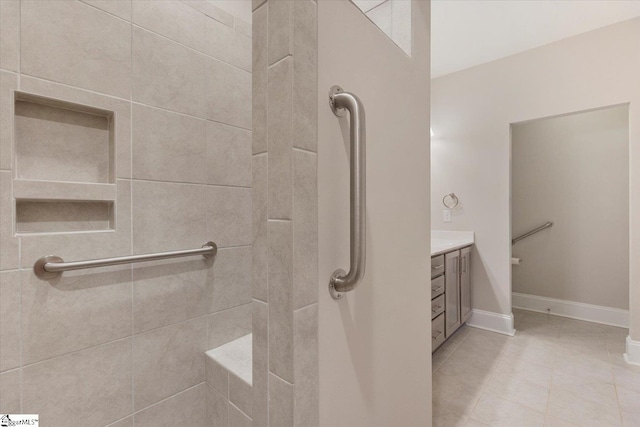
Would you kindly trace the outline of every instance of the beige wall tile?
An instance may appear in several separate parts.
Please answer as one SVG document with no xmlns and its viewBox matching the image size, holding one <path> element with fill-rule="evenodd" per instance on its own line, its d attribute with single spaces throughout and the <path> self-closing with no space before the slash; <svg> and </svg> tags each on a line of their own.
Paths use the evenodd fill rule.
<svg viewBox="0 0 640 427">
<path fill-rule="evenodd" d="M 23 1 L 21 11 L 21 71 L 27 74 L 128 99 L 130 92 L 131 52 L 131 25 L 82 2 L 52 1 L 48 2 L 36 1 Z"/>
<path fill-rule="evenodd" d="M 251 418 L 252 412 L 252 386 L 232 373 L 229 373 L 229 396 L 230 402 Z"/>
<path fill-rule="evenodd" d="M 228 26 L 213 19 L 206 19 L 206 28 L 205 52 L 217 59 L 240 68 L 246 71 L 251 72 L 252 61 L 251 56 L 252 44 L 250 38 Z"/>
<path fill-rule="evenodd" d="M 129 265 L 65 272 L 61 278 L 48 281 L 37 278 L 32 270 L 23 270 L 21 274 L 22 289 L 23 363 L 28 364 L 108 342 L 131 335 L 132 326 L 131 305 L 131 274 Z"/>
<path fill-rule="evenodd" d="M 253 312 L 253 316 L 252 371 L 253 376 L 252 385 L 253 401 L 252 406 L 252 416 L 256 427 L 268 426 L 268 377 L 269 373 L 268 356 L 268 305 L 260 301 L 254 299 L 252 307 Z"/>
<path fill-rule="evenodd" d="M 134 253 L 151 253 L 160 251 L 197 248 L 210 239 L 216 241 L 216 237 L 207 237 L 206 218 L 208 214 L 205 210 L 206 204 L 205 196 L 207 192 L 204 186 L 196 185 L 159 182 L 135 181 L 133 185 L 133 247 Z"/>
<path fill-rule="evenodd" d="M 260 6 L 264 3 L 265 3 L 266 0 L 253 0 L 252 3 L 252 7 L 254 11 Z"/>
<path fill-rule="evenodd" d="M 236 17 L 234 19 L 234 27 L 235 31 L 247 37 L 251 38 L 252 36 L 252 24 L 244 21 L 243 20 Z"/>
<path fill-rule="evenodd" d="M 17 75 L 9 72 L 0 71 L 0 169 L 7 170 L 12 169 L 13 161 L 13 136 L 14 128 L 13 124 L 14 116 L 14 91 L 18 86 L 18 82 Z M 5 2 L 0 2 L 0 5 L 4 5 Z"/>
<path fill-rule="evenodd" d="M 134 329 L 137 333 L 201 316 L 211 312 L 214 299 L 214 274 L 213 261 L 199 257 L 193 257 L 136 265 L 133 269 L 133 301 Z"/>
<path fill-rule="evenodd" d="M 229 13 L 214 5 L 212 2 L 199 0 L 181 0 L 186 4 L 203 13 L 207 16 L 225 24 L 226 25 L 232 27 L 234 18 L 232 14 Z"/>
<path fill-rule="evenodd" d="M 83 105 L 92 108 L 96 108 L 113 112 L 114 128 L 113 134 L 115 150 L 115 177 L 120 178 L 131 178 L 131 107 L 129 102 L 83 90 L 39 79 L 21 75 L 20 84 L 21 92 L 30 93 L 60 101 Z"/>
<path fill-rule="evenodd" d="M 293 385 L 283 380 L 276 375 L 272 374 L 269 374 L 269 422 L 271 426 L 294 426 L 294 412 L 293 389 Z"/>
<path fill-rule="evenodd" d="M 293 242 L 294 251 L 293 296 L 293 308 L 297 309 L 318 301 L 318 225 L 317 156 L 309 152 L 293 150 L 294 163 Z"/>
<path fill-rule="evenodd" d="M 20 326 L 21 320 L 21 301 L 20 278 L 20 272 L 16 270 L 12 271 L 0 272 L 0 371 L 4 371 L 15 368 L 20 366 L 21 360 Z"/>
<path fill-rule="evenodd" d="M 141 105 L 133 104 L 133 178 L 166 181 L 202 183 L 207 183 L 206 138 L 206 124 L 205 120 L 166 111 Z"/>
<path fill-rule="evenodd" d="M 252 232 L 251 228 L 252 218 L 252 193 L 251 189 L 245 188 L 236 188 L 211 186 L 207 188 L 207 235 L 216 242 L 219 247 L 251 245 L 252 241 Z"/>
<path fill-rule="evenodd" d="M 127 180 L 116 180 L 117 196 L 115 209 L 116 213 L 115 218 L 116 224 L 115 231 L 102 232 L 69 233 L 36 235 L 38 234 L 26 235 L 21 236 L 21 267 L 30 268 L 44 254 L 54 254 L 68 261 L 102 258 L 129 255 L 131 250 L 131 182 Z"/>
<path fill-rule="evenodd" d="M 4 0 L 0 2 L 0 51 L 3 55 L 0 55 L 0 68 L 13 71 L 19 71 L 20 61 L 20 0 Z"/>
<path fill-rule="evenodd" d="M 215 313 L 208 317 L 209 324 L 208 337 L 208 349 L 212 349 L 246 335 L 252 332 L 252 314 L 251 303 Z"/>
<path fill-rule="evenodd" d="M 294 380 L 293 369 L 293 309 L 292 302 L 293 256 L 292 239 L 293 229 L 291 221 L 268 221 L 268 232 L 269 250 L 268 255 L 269 277 L 269 370 L 292 384 Z"/>
<path fill-rule="evenodd" d="M 205 369 L 206 371 L 206 383 L 222 395 L 228 398 L 229 388 L 229 371 L 212 358 L 207 356 Z"/>
<path fill-rule="evenodd" d="M 207 122 L 206 131 L 206 160 L 208 175 L 207 180 L 208 184 L 251 187 L 252 180 L 251 167 L 251 131 L 214 122 Z"/>
<path fill-rule="evenodd" d="M 292 24 L 293 2 L 287 1 L 269 1 L 267 5 L 269 18 L 268 43 L 268 51 L 269 65 L 273 64 L 292 53 Z"/>
<path fill-rule="evenodd" d="M 314 304 L 294 312 L 294 408 L 294 425 L 311 427 L 319 425 L 319 376 L 318 331 L 318 305 Z"/>
<path fill-rule="evenodd" d="M 240 427 L 252 427 L 252 422 L 251 418 L 244 413 L 234 405 L 229 405 L 229 426 Z"/>
<path fill-rule="evenodd" d="M 292 71 L 292 58 L 286 58 L 268 70 L 268 140 L 269 164 L 268 168 L 269 186 L 268 215 L 270 219 L 292 219 L 293 182 L 292 139 L 292 95 L 291 91 Z"/>
<path fill-rule="evenodd" d="M 111 120 L 109 116 L 51 106 L 36 102 L 18 100 L 15 104 L 15 137 L 17 178 L 25 179 L 78 182 L 105 183 L 111 182 L 110 168 L 112 163 L 111 157 L 110 126 Z"/>
<path fill-rule="evenodd" d="M 318 94 L 317 79 L 317 7 L 315 2 L 308 0 L 293 2 L 294 25 L 293 36 L 293 68 L 294 72 L 293 83 L 293 103 L 296 107 L 293 111 L 293 135 L 294 146 L 315 152 L 317 148 L 317 98 Z"/>
<path fill-rule="evenodd" d="M 83 425 L 100 427 L 127 416 L 132 411 L 131 364 L 131 339 L 126 339 L 101 346 L 59 357 L 23 368 L 23 412 L 28 413 L 38 413 L 41 424 L 49 426 L 61 426 L 68 425 L 69 420 L 82 420 Z"/>
<path fill-rule="evenodd" d="M 20 401 L 21 389 L 21 371 L 17 369 L 15 370 L 7 371 L 0 374 L 0 412 L 5 413 L 22 413 Z"/>
<path fill-rule="evenodd" d="M 205 81 L 205 56 L 186 47 L 139 28 L 133 27 L 133 62 L 132 85 L 132 99 L 138 102 L 203 118 L 206 118 Z"/>
<path fill-rule="evenodd" d="M 0 171 L 0 270 L 16 269 L 19 263 L 19 245 L 18 238 L 14 238 L 14 210 L 12 194 L 12 181 L 11 183 L 12 173 L 9 171 Z"/>
<path fill-rule="evenodd" d="M 253 153 L 267 152 L 267 78 L 268 56 L 267 45 L 268 23 L 267 7 L 259 9 L 253 13 L 253 28 L 252 47 L 253 55 L 252 60 L 253 64 L 252 71 L 252 84 L 253 148 Z"/>
<path fill-rule="evenodd" d="M 192 48 L 203 52 L 205 35 L 205 15 L 197 11 L 181 1 L 174 1 L 134 0 L 132 10 L 132 22 L 151 31 Z"/>
<path fill-rule="evenodd" d="M 132 0 L 81 0 L 81 1 L 119 17 L 130 22 L 131 18 Z"/>
<path fill-rule="evenodd" d="M 267 154 L 253 156 L 253 255 L 253 297 L 266 302 L 268 299 L 268 271 L 267 252 L 268 248 L 267 233 L 267 207 L 268 175 L 267 171 L 268 163 Z"/>
<path fill-rule="evenodd" d="M 219 393 L 211 387 L 207 385 L 207 418 L 210 426 L 228 426 L 228 419 L 229 402 L 227 398 Z"/>
<path fill-rule="evenodd" d="M 137 411 L 181 391 L 205 381 L 205 366 L 204 353 L 207 348 L 207 321 L 206 317 L 202 317 L 134 336 L 133 357 L 134 384 L 135 389 L 134 406 Z"/>
<path fill-rule="evenodd" d="M 252 295 L 252 252 L 251 247 L 238 247 L 236 248 L 222 248 L 218 251 L 213 268 L 213 274 L 211 311 L 215 312 L 251 303 Z"/>
<path fill-rule="evenodd" d="M 116 422 L 108 425 L 107 427 L 133 427 L 134 418 L 135 417 L 131 416 Z"/>
<path fill-rule="evenodd" d="M 251 130 L 251 104 L 251 88 L 252 84 L 251 73 L 241 70 L 233 66 L 217 60 L 208 58 L 206 75 L 207 111 L 207 118 L 217 122 L 229 124 Z"/>
<path fill-rule="evenodd" d="M 189 389 L 144 410 L 135 414 L 135 425 L 141 427 L 172 427 L 176 425 L 176 421 L 178 418 L 183 425 L 198 427 L 207 427 L 211 425 L 207 422 L 207 386 L 203 383 Z"/>
</svg>

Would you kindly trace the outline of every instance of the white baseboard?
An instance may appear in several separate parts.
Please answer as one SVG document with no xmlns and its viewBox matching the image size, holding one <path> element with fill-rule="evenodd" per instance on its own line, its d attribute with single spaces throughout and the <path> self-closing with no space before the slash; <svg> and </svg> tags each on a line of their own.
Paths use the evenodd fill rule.
<svg viewBox="0 0 640 427">
<path fill-rule="evenodd" d="M 626 341 L 626 352 L 624 356 L 625 361 L 630 364 L 640 366 L 640 341 L 635 341 L 630 338 L 630 336 L 627 336 Z"/>
<path fill-rule="evenodd" d="M 513 307 L 527 310 L 545 313 L 581 320 L 614 326 L 629 328 L 629 311 L 615 308 L 594 305 L 576 302 L 524 294 L 514 292 L 512 295 L 512 303 Z"/>
<path fill-rule="evenodd" d="M 473 309 L 471 317 L 466 323 L 469 326 L 511 336 L 515 335 L 514 323 L 512 314 L 508 315 L 485 311 L 481 310 Z"/>
</svg>

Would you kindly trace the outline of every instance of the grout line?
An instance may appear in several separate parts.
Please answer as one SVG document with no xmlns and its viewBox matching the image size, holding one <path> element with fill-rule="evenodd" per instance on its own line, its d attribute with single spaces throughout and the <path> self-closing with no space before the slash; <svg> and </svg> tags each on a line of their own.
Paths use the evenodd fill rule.
<svg viewBox="0 0 640 427">
<path fill-rule="evenodd" d="M 316 302 L 311 303 L 303 306 L 299 308 L 294 309 L 293 312 L 293 313 L 297 313 L 298 312 L 309 308 L 315 305 L 317 305 L 319 304 L 317 300 Z"/>
<path fill-rule="evenodd" d="M 131 24 L 131 21 L 116 15 L 106 10 L 99 8 L 96 6 L 92 4 L 88 3 L 84 0 L 80 0 L 81 3 L 92 8 L 100 12 L 110 16 L 124 22 Z"/>
<path fill-rule="evenodd" d="M 293 146 L 293 151 L 295 151 L 307 153 L 317 155 L 317 152 L 304 148 Z"/>
<path fill-rule="evenodd" d="M 221 184 L 198 183 L 196 182 L 172 181 L 158 180 L 143 178 L 145 179 L 139 178 L 132 178 L 131 181 L 134 182 L 140 182 L 159 183 L 181 185 L 192 185 L 206 187 L 234 188 L 241 189 L 251 189 L 254 187 L 248 186 L 227 185 Z"/>
<path fill-rule="evenodd" d="M 277 60 L 273 63 L 269 65 L 268 63 L 267 67 L 267 71 L 268 70 L 275 67 L 276 66 L 280 63 L 285 61 L 288 58 L 293 57 L 293 55 L 289 53 L 283 57 Z"/>
</svg>

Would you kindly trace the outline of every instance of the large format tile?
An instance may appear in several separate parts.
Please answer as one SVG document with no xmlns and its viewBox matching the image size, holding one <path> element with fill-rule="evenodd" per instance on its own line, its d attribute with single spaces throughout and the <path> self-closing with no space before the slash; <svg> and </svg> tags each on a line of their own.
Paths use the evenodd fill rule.
<svg viewBox="0 0 640 427">
<path fill-rule="evenodd" d="M 253 335 L 252 352 L 252 373 L 253 377 L 252 388 L 253 395 L 252 414 L 254 422 L 256 427 L 261 427 L 268 426 L 268 377 L 269 373 L 268 358 L 268 305 L 254 298 L 253 303 L 253 326 L 252 331 Z"/>
<path fill-rule="evenodd" d="M 28 413 L 38 413 L 42 424 L 48 426 L 67 426 L 70 420 L 82 420 L 82 425 L 101 427 L 126 416 L 132 412 L 131 363 L 131 339 L 123 340 L 56 358 L 23 368 L 23 412 Z"/>
<path fill-rule="evenodd" d="M 20 366 L 21 350 L 20 335 L 21 337 L 21 301 L 20 272 L 17 270 L 12 271 L 0 272 L 0 371 L 4 371 Z"/>
<path fill-rule="evenodd" d="M 136 0 L 132 2 L 132 22 L 135 24 L 199 51 L 203 51 L 205 34 L 205 15 L 197 11 L 181 1 L 169 0 L 160 1 L 152 0 Z"/>
<path fill-rule="evenodd" d="M 269 373 L 269 420 L 270 426 L 290 426 L 294 425 L 294 412 L 293 385 L 283 380 L 276 375 Z"/>
<path fill-rule="evenodd" d="M 293 81 L 293 103 L 296 107 L 293 111 L 293 135 L 294 146 L 313 151 L 317 151 L 317 20 L 317 9 L 316 2 L 308 1 L 293 1 L 293 70 L 294 74 Z"/>
<path fill-rule="evenodd" d="M 231 14 L 216 6 L 213 2 L 197 0 L 181 0 L 186 4 L 202 13 L 211 18 L 223 23 L 228 26 L 233 26 L 234 16 Z"/>
<path fill-rule="evenodd" d="M 490 394 L 484 394 L 478 403 L 472 414 L 472 418 L 486 423 L 492 426 L 501 426 L 510 427 L 515 425 L 520 426 L 544 426 L 545 418 L 544 413 L 536 411 L 532 409 L 516 403 L 501 399 Z"/>
<path fill-rule="evenodd" d="M 203 382 L 205 378 L 205 357 L 204 353 L 207 349 L 207 325 L 205 316 L 181 323 L 134 336 L 134 350 L 133 359 L 135 396 L 134 401 L 135 409 L 139 410 L 179 392 Z"/>
<path fill-rule="evenodd" d="M 236 126 L 251 130 L 252 117 L 251 112 L 252 103 L 251 98 L 252 82 L 251 73 L 214 59 L 207 58 L 206 71 L 207 118 L 214 121 Z"/>
<path fill-rule="evenodd" d="M 133 141 L 132 148 L 133 178 L 152 180 L 197 183 L 206 183 L 208 165 L 206 159 L 206 124 L 205 120 L 140 105 L 133 104 Z"/>
<path fill-rule="evenodd" d="M 96 93 L 90 91 L 27 76 L 21 74 L 20 81 L 20 91 L 57 100 L 112 112 L 113 116 L 113 143 L 115 150 L 115 156 L 112 175 L 118 178 L 131 178 L 131 107 L 130 102 Z"/>
<path fill-rule="evenodd" d="M 292 95 L 291 85 L 292 75 L 292 58 L 286 58 L 268 70 L 268 100 L 267 113 L 269 118 L 268 123 L 268 168 L 269 184 L 268 215 L 270 219 L 292 219 L 293 181 L 293 172 Z"/>
<path fill-rule="evenodd" d="M 252 386 L 232 373 L 229 373 L 229 396 L 230 402 L 251 418 L 252 412 Z M 230 425 L 235 425 L 230 422 Z"/>
<path fill-rule="evenodd" d="M 206 383 L 211 387 L 222 395 L 228 398 L 229 390 L 229 371 L 221 365 L 213 358 L 207 355 L 205 359 Z"/>
<path fill-rule="evenodd" d="M 214 299 L 214 277 L 213 260 L 196 257 L 141 264 L 133 267 L 133 310 L 135 332 L 137 333 L 172 324 L 207 314 L 211 311 Z"/>
<path fill-rule="evenodd" d="M 129 98 L 131 69 L 131 25 L 82 2 L 58 1 L 23 1 L 21 11 L 21 72 L 59 82 L 124 98 Z"/>
<path fill-rule="evenodd" d="M 3 69 L 18 72 L 20 63 L 20 0 L 4 0 L 0 2 L 0 52 L 3 52 L 0 56 L 0 68 Z"/>
<path fill-rule="evenodd" d="M 207 122 L 206 131 L 206 146 L 207 180 L 208 184 L 250 187 L 252 182 L 251 147 L 251 131 L 214 122 Z"/>
<path fill-rule="evenodd" d="M 318 305 L 314 304 L 294 312 L 294 376 L 295 380 L 294 395 L 294 425 L 311 427 L 319 425 L 319 384 L 318 329 Z"/>
<path fill-rule="evenodd" d="M 252 331 L 252 313 L 251 304 L 244 305 L 221 311 L 213 314 L 208 317 L 209 324 L 208 335 L 208 343 L 207 348 L 212 349 L 251 333 Z"/>
<path fill-rule="evenodd" d="M 252 257 L 252 252 L 251 247 L 226 248 L 221 248 L 217 254 L 213 270 L 214 280 L 212 284 L 212 294 L 211 311 L 214 312 L 248 304 L 251 302 L 252 284 L 252 269 L 251 265 Z"/>
<path fill-rule="evenodd" d="M 496 396 L 528 407 L 536 410 L 545 414 L 548 402 L 549 388 L 541 386 L 524 379 L 506 374 L 502 372 L 496 372 L 489 381 L 485 390 L 490 393 Z"/>
<path fill-rule="evenodd" d="M 253 243 L 252 247 L 253 251 L 253 297 L 266 302 L 268 299 L 268 263 L 267 216 L 268 178 L 267 173 L 268 164 L 267 153 L 253 156 L 253 187 L 252 192 L 253 212 Z"/>
<path fill-rule="evenodd" d="M 622 424 L 619 408 L 600 404 L 586 399 L 580 396 L 565 390 L 559 391 L 553 387 L 549 398 L 548 415 L 586 427 L 607 426 L 621 426 Z"/>
<path fill-rule="evenodd" d="M 14 237 L 14 220 L 15 214 L 13 205 L 12 190 L 12 172 L 8 171 L 0 171 L 0 270 L 16 269 L 19 265 L 19 243 L 18 238 Z"/>
<path fill-rule="evenodd" d="M 208 425 L 216 427 L 220 426 L 224 427 L 229 425 L 228 420 L 229 403 L 228 398 L 222 395 L 218 391 L 207 385 L 207 413 Z"/>
<path fill-rule="evenodd" d="M 318 223 L 317 156 L 309 152 L 294 150 L 294 184 L 293 207 L 293 240 L 294 254 L 293 289 L 294 309 L 300 308 L 318 301 Z"/>
<path fill-rule="evenodd" d="M 132 325 L 131 276 L 130 265 L 64 272 L 61 278 L 45 281 L 40 279 L 30 270 L 22 270 L 22 292 L 23 364 L 31 363 L 101 344 L 131 335 Z"/>
<path fill-rule="evenodd" d="M 203 383 L 198 385 L 173 396 L 157 404 L 143 410 L 135 414 L 135 425 L 138 427 L 172 427 L 176 425 L 176 418 L 183 425 L 197 427 L 207 427 L 212 425 L 207 420 L 207 385 Z"/>
<path fill-rule="evenodd" d="M 106 427 L 133 427 L 134 417 L 130 416 L 126 418 L 115 422 L 115 423 L 110 424 Z"/>
<path fill-rule="evenodd" d="M 250 417 L 235 406 L 232 403 L 229 407 L 229 426 L 238 427 L 252 427 L 252 421 Z"/>
<path fill-rule="evenodd" d="M 132 42 L 133 57 L 132 88 L 132 100 L 142 103 L 203 118 L 206 118 L 205 81 L 205 56 L 186 47 L 134 26 Z"/>
<path fill-rule="evenodd" d="M 193 249 L 199 247 L 209 240 L 217 241 L 215 236 L 207 234 L 206 220 L 208 214 L 205 209 L 207 189 L 202 185 L 181 184 L 161 182 L 133 181 L 133 251 L 138 254 L 185 249 Z"/>
<path fill-rule="evenodd" d="M 240 188 L 211 186 L 207 188 L 206 212 L 207 218 L 207 235 L 220 247 L 252 245 L 252 191 L 248 188 Z"/>
<path fill-rule="evenodd" d="M 253 20 L 252 29 L 253 33 L 252 42 L 252 50 L 253 54 L 252 61 L 252 117 L 253 145 L 252 152 L 255 154 L 267 151 L 267 71 L 268 63 L 267 38 L 268 22 L 267 7 L 258 10 L 253 13 Z"/>
<path fill-rule="evenodd" d="M 104 11 L 111 14 L 121 18 L 127 21 L 131 21 L 131 16 L 132 0 L 80 0 L 88 4 Z"/>
<path fill-rule="evenodd" d="M 269 254 L 268 253 L 269 279 L 269 364 L 270 371 L 287 381 L 294 383 L 293 366 L 293 294 L 292 288 L 293 272 L 292 223 L 288 221 L 269 221 L 268 226 Z"/>
<path fill-rule="evenodd" d="M 251 68 L 252 62 L 251 58 L 252 52 L 252 44 L 251 39 L 230 27 L 222 23 L 212 19 L 206 19 L 206 26 L 205 52 L 217 59 L 240 68 L 251 73 Z"/>
<path fill-rule="evenodd" d="M 14 92 L 18 86 L 18 78 L 16 74 L 0 71 L 0 169 L 7 170 L 12 169 L 13 163 L 13 132 L 14 110 Z M 6 2 L 0 2 L 1 6 Z"/>
<path fill-rule="evenodd" d="M 0 413 L 22 413 L 20 400 L 21 392 L 21 370 L 19 369 L 12 370 L 0 373 Z"/>
<path fill-rule="evenodd" d="M 271 1 L 267 3 L 269 20 L 268 29 L 268 55 L 269 65 L 273 64 L 292 53 L 292 10 L 294 2 L 286 1 Z"/>
</svg>

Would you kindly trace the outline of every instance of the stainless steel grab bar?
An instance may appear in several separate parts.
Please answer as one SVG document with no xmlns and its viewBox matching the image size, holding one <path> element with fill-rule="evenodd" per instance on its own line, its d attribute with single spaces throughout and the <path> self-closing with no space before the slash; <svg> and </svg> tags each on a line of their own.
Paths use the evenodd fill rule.
<svg viewBox="0 0 640 427">
<path fill-rule="evenodd" d="M 366 198 L 366 167 L 365 148 L 366 144 L 365 125 L 365 112 L 362 103 L 356 95 L 344 91 L 338 86 L 333 86 L 329 93 L 329 100 L 331 108 L 335 115 L 340 117 L 345 116 L 347 109 L 350 114 L 350 159 L 351 163 L 350 172 L 350 269 L 348 273 L 341 269 L 336 270 L 331 276 L 329 286 L 330 295 L 336 300 L 342 298 L 345 292 L 355 289 L 365 272 L 366 244 L 365 216 Z"/>
<path fill-rule="evenodd" d="M 512 240 L 512 245 L 513 245 L 519 241 L 539 232 L 540 231 L 544 230 L 544 229 L 552 227 L 554 223 L 550 221 L 543 225 L 532 230 L 517 237 L 513 239 Z"/>
<path fill-rule="evenodd" d="M 148 254 L 89 260 L 69 262 L 64 262 L 62 258 L 52 255 L 44 256 L 37 260 L 34 266 L 34 271 L 37 277 L 44 279 L 50 279 L 58 277 L 65 271 L 100 267 L 165 259 L 197 255 L 201 255 L 205 258 L 209 258 L 214 257 L 217 253 L 217 245 L 211 241 L 207 241 L 201 248 Z"/>
</svg>

